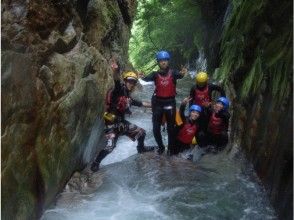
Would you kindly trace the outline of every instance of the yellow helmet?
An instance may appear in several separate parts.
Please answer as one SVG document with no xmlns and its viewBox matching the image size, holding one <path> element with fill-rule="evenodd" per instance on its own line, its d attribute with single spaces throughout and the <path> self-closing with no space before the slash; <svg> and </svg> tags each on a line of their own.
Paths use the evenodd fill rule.
<svg viewBox="0 0 294 220">
<path fill-rule="evenodd" d="M 138 80 L 138 78 L 137 74 L 131 71 L 123 73 L 123 79 L 125 80 L 130 79 L 134 80 Z"/>
<path fill-rule="evenodd" d="M 202 86 L 206 85 L 207 82 L 209 78 L 208 79 L 208 74 L 205 72 L 199 72 L 196 76 L 195 78 L 196 82 L 197 85 Z"/>
</svg>

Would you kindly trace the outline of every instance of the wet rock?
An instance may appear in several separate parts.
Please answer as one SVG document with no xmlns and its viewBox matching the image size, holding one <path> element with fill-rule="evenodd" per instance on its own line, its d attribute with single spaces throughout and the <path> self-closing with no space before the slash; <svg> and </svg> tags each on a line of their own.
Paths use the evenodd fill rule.
<svg viewBox="0 0 294 220">
<path fill-rule="evenodd" d="M 76 45 L 78 41 L 78 37 L 71 21 L 68 26 L 62 36 L 59 32 L 53 31 L 52 32 L 49 37 L 49 42 L 54 45 L 54 51 L 58 52 L 59 53 L 63 53 L 68 52 Z"/>
<path fill-rule="evenodd" d="M 103 133 L 103 124 L 100 117 L 103 112 L 104 94 L 111 85 L 112 81 L 112 74 L 108 62 L 113 54 L 120 60 L 122 65 L 127 60 L 126 51 L 130 29 L 124 22 L 117 3 L 108 1 L 97 1 L 100 5 L 104 5 L 102 13 L 113 16 L 97 16 L 91 23 L 91 29 L 85 29 L 76 10 L 75 1 L 53 1 L 44 3 L 43 1 L 13 1 L 2 1 L 2 37 L 2 79 L 1 83 L 2 93 L 1 103 L 2 107 L 2 160 L 2 219 L 35 219 L 41 216 L 43 210 L 49 206 L 75 171 L 80 170 L 86 166 L 103 146 L 99 143 Z M 100 33 L 95 44 L 84 38 L 97 36 L 96 33 Z M 135 5 L 128 5 L 134 10 Z M 123 28 L 124 34 L 119 33 Z M 93 25 L 96 21 L 100 25 Z"/>
<path fill-rule="evenodd" d="M 247 1 L 241 1 L 237 4 L 232 4 L 222 33 L 220 62 L 217 74 L 218 78 L 223 79 L 227 86 L 226 90 L 233 102 L 233 113 L 231 121 L 231 139 L 234 145 L 240 145 L 252 162 L 261 180 L 266 187 L 270 198 L 279 215 L 279 219 L 291 219 L 293 214 L 292 206 L 293 202 L 293 170 L 291 165 L 293 161 L 293 84 L 293 51 L 289 48 L 293 48 L 292 35 L 292 3 L 285 1 L 274 1 L 263 1 L 258 4 L 252 4 Z"/>
</svg>

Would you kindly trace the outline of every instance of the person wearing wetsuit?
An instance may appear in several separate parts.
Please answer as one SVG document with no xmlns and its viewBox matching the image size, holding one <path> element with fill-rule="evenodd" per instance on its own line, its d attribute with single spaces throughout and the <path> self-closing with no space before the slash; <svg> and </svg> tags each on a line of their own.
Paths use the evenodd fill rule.
<svg viewBox="0 0 294 220">
<path fill-rule="evenodd" d="M 94 161 L 91 166 L 91 170 L 94 172 L 98 171 L 101 162 L 108 154 L 112 152 L 116 145 L 119 136 L 125 135 L 129 137 L 133 141 L 137 140 L 138 142 L 137 149 L 138 153 L 155 150 L 151 147 L 144 147 L 144 141 L 146 133 L 144 129 L 139 127 L 136 125 L 131 123 L 125 119 L 125 114 L 130 114 L 130 109 L 129 109 L 131 105 L 141 107 L 151 107 L 150 103 L 138 101 L 130 97 L 130 94 L 134 89 L 138 79 L 137 74 L 133 72 L 126 72 L 123 76 L 124 82 L 121 82 L 120 79 L 119 72 L 117 64 L 113 64 L 112 66 L 114 73 L 114 88 L 107 92 L 106 101 L 106 110 L 104 115 L 105 127 L 106 147 L 102 150 L 99 153 Z"/>
<path fill-rule="evenodd" d="M 192 87 L 190 91 L 190 95 L 191 99 L 189 104 L 190 106 L 194 104 L 198 105 L 202 107 L 201 121 L 201 125 L 202 124 L 207 127 L 208 123 L 208 110 L 211 106 L 212 102 L 212 93 L 213 91 L 217 91 L 220 95 L 220 96 L 225 97 L 225 91 L 218 85 L 211 83 L 208 82 L 209 78 L 208 79 L 208 74 L 205 72 L 199 72 L 196 76 L 195 78 L 196 84 Z"/>
<path fill-rule="evenodd" d="M 165 147 L 162 140 L 161 127 L 163 115 L 165 115 L 167 124 L 168 142 L 168 152 L 170 153 L 174 152 L 175 144 L 175 133 L 174 129 L 175 125 L 176 103 L 175 97 L 176 95 L 176 81 L 184 77 L 187 72 L 187 68 L 182 68 L 182 71 L 172 70 L 169 66 L 170 54 L 165 51 L 161 51 L 156 54 L 156 59 L 158 63 L 160 69 L 142 78 L 142 80 L 149 82 L 149 81 L 153 81 L 155 85 L 155 89 L 154 93 L 152 97 L 152 113 L 153 131 L 154 137 L 157 143 L 158 147 L 158 153 L 161 154 L 165 151 Z"/>
<path fill-rule="evenodd" d="M 191 148 L 191 144 L 194 137 L 197 136 L 200 129 L 199 118 L 202 110 L 200 106 L 198 105 L 192 105 L 189 109 L 190 114 L 187 118 L 185 115 L 185 109 L 187 104 L 189 100 L 189 98 L 185 98 L 182 102 L 179 110 L 181 118 L 183 123 L 179 126 L 176 127 L 177 132 L 176 141 L 176 146 L 174 154 L 177 154 Z"/>
<path fill-rule="evenodd" d="M 213 107 L 208 110 L 208 116 L 209 120 L 207 128 L 206 138 L 206 145 L 212 145 L 216 147 L 216 151 L 220 151 L 224 149 L 226 146 L 228 142 L 228 131 L 230 115 L 228 111 L 229 105 L 229 100 L 225 97 L 219 97 L 217 101 L 213 106 Z"/>
<path fill-rule="evenodd" d="M 220 96 L 225 97 L 225 91 L 219 86 L 215 84 L 209 83 L 208 80 L 209 79 L 207 73 L 203 72 L 199 72 L 196 76 L 195 78 L 196 84 L 191 88 L 190 93 L 191 100 L 190 101 L 190 106 L 194 104 L 201 106 L 203 108 L 207 108 L 211 105 L 212 99 L 212 91 L 216 91 L 220 93 Z"/>
</svg>

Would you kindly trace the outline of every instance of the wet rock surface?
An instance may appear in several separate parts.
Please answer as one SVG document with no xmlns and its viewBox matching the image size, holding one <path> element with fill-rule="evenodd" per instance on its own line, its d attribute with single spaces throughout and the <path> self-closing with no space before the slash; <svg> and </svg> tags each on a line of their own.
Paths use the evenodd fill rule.
<svg viewBox="0 0 294 220">
<path fill-rule="evenodd" d="M 225 17 L 220 49 L 220 62 L 214 76 L 223 81 L 232 102 L 231 139 L 234 146 L 241 146 L 253 165 L 268 192 L 269 196 L 281 219 L 292 219 L 293 213 L 292 207 L 293 203 L 293 123 L 293 50 L 293 26 L 292 11 L 293 3 L 288 1 L 274 1 L 261 2 L 235 1 L 230 2 Z"/>
<path fill-rule="evenodd" d="M 108 62 L 112 56 L 117 57 L 123 65 L 127 64 L 126 48 L 128 44 L 130 28 L 130 23 L 126 23 L 124 17 L 127 13 L 131 22 L 136 5 L 134 1 L 121 1 L 126 5 L 122 8 L 116 1 L 106 1 L 94 0 L 81 2 L 77 1 L 27 1 L 17 0 L 15 1 L 3 1 L 1 6 L 2 14 L 2 80 L 1 84 L 2 92 L 1 104 L 2 108 L 2 198 L 2 219 L 34 219 L 40 216 L 44 209 L 54 200 L 56 195 L 64 186 L 74 171 L 81 169 L 88 163 L 99 149 L 99 142 L 103 125 L 99 117 L 103 110 L 103 97 L 107 88 L 111 87 L 112 77 Z M 88 143 L 93 127 L 96 133 L 96 139 Z M 80 10 L 82 6 L 86 10 Z"/>
</svg>

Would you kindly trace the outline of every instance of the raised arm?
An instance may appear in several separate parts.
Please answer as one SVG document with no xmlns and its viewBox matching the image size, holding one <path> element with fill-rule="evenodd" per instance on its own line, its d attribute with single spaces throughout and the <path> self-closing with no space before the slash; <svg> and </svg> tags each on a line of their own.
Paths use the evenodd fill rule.
<svg viewBox="0 0 294 220">
<path fill-rule="evenodd" d="M 150 74 L 146 75 L 143 74 L 145 73 L 139 72 L 139 74 L 138 74 L 140 78 L 144 81 L 149 82 L 154 81 L 155 77 L 155 72 L 151 72 Z"/>
<path fill-rule="evenodd" d="M 190 92 L 190 98 L 191 98 L 189 102 L 189 106 L 193 105 L 195 94 L 195 85 L 191 87 Z"/>
<path fill-rule="evenodd" d="M 179 112 L 182 120 L 184 122 L 186 119 L 185 114 L 185 110 L 186 106 L 189 102 L 191 98 L 189 97 L 185 97 L 187 98 L 184 98 L 180 106 Z"/>
<path fill-rule="evenodd" d="M 220 86 L 216 84 L 211 84 L 209 85 L 212 92 L 213 91 L 218 91 L 219 92 L 221 96 L 226 97 L 226 95 L 224 89 Z"/>
<path fill-rule="evenodd" d="M 112 71 L 113 71 L 113 77 L 114 81 L 120 81 L 120 69 L 117 63 L 114 58 L 112 58 L 110 63 Z"/>
</svg>

